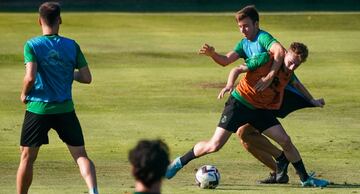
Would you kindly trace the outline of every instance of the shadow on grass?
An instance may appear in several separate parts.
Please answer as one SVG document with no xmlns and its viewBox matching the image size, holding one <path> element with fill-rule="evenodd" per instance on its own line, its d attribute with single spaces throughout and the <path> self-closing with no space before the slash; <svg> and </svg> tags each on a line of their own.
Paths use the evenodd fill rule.
<svg viewBox="0 0 360 194">
<path fill-rule="evenodd" d="M 305 188 L 303 189 L 310 188 L 316 188 L 314 187 L 303 187 L 299 184 L 284 184 L 278 185 L 280 184 L 262 185 L 243 185 L 225 184 L 221 184 L 221 186 L 215 189 L 218 190 L 225 190 L 223 191 L 237 190 L 252 191 L 261 190 L 264 188 L 272 187 L 273 188 L 285 188 L 283 187 L 290 188 Z M 332 183 L 327 187 L 318 189 L 360 189 L 360 184 L 356 183 L 351 184 L 344 182 L 346 183 L 341 184 L 337 183 Z"/>
<path fill-rule="evenodd" d="M 241 184 L 237 185 L 231 184 L 225 184 L 221 183 L 221 187 L 215 189 L 218 190 L 262 190 L 262 189 L 271 187 L 274 188 L 297 188 L 302 187 L 298 184 Z M 254 188 L 255 187 L 257 188 Z"/>
<path fill-rule="evenodd" d="M 351 183 L 353 184 L 347 183 L 346 182 L 342 184 L 337 183 L 333 183 L 328 186 L 330 188 L 360 188 L 360 184 L 358 183 Z"/>
</svg>

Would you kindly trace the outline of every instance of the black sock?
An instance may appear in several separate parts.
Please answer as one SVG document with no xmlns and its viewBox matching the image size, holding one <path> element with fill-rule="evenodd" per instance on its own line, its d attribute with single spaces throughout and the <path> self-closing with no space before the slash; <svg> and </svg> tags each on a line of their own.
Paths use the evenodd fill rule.
<svg viewBox="0 0 360 194">
<path fill-rule="evenodd" d="M 281 152 L 281 155 L 275 159 L 277 161 L 287 163 L 289 162 L 284 153 L 285 152 Z"/>
<path fill-rule="evenodd" d="M 302 160 L 297 161 L 299 162 L 292 163 L 292 164 L 298 173 L 299 176 L 302 182 L 306 181 L 308 178 L 309 177 L 307 173 L 303 162 L 302 161 Z"/>
<path fill-rule="evenodd" d="M 187 163 L 196 158 L 196 157 L 193 150 L 195 149 L 193 147 L 191 150 L 181 157 L 180 156 L 180 160 L 182 164 L 182 166 L 185 166 Z"/>
</svg>

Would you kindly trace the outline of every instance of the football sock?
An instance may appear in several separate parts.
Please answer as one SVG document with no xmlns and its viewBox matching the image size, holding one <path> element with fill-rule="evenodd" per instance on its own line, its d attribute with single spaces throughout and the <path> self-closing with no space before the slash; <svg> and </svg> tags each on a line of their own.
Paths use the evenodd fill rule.
<svg viewBox="0 0 360 194">
<path fill-rule="evenodd" d="M 193 147 L 191 150 L 181 157 L 180 158 L 181 164 L 184 166 L 189 162 L 194 159 L 196 158 L 193 150 L 195 149 Z"/>
<path fill-rule="evenodd" d="M 98 187 L 95 187 L 89 190 L 89 194 L 99 194 L 97 188 Z"/>
<path fill-rule="evenodd" d="M 274 160 L 284 163 L 288 163 L 289 162 L 284 153 L 285 152 L 281 152 L 281 155 Z"/>
<path fill-rule="evenodd" d="M 305 168 L 304 164 L 302 160 L 297 161 L 299 162 L 292 163 L 292 164 L 298 173 L 299 176 L 302 182 L 305 182 L 308 178 L 309 177 L 305 169 Z"/>
</svg>

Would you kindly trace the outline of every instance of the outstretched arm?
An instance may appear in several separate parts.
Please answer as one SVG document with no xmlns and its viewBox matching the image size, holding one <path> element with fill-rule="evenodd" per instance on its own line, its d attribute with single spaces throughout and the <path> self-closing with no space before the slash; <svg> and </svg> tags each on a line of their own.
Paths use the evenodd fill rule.
<svg viewBox="0 0 360 194">
<path fill-rule="evenodd" d="M 21 93 L 20 100 L 25 104 L 27 103 L 26 98 L 27 94 L 29 93 L 35 82 L 36 78 L 37 67 L 37 63 L 35 62 L 29 62 L 24 66 L 26 67 L 25 74 L 23 81 L 23 85 Z"/>
<path fill-rule="evenodd" d="M 302 93 L 315 107 L 320 107 L 322 108 L 325 104 L 325 102 L 323 98 L 318 99 L 314 99 L 312 95 L 310 93 L 302 83 L 296 80 L 294 80 L 292 84 L 292 85 Z"/>
<path fill-rule="evenodd" d="M 200 50 L 199 49 L 199 54 L 203 54 L 204 55 L 209 56 L 217 63 L 222 66 L 226 66 L 231 63 L 232 63 L 238 59 L 239 57 L 239 56 L 236 52 L 232 51 L 231 51 L 225 55 L 221 55 L 216 52 L 214 47 L 211 46 L 207 44 L 204 44 Z"/>
<path fill-rule="evenodd" d="M 92 78 L 89 67 L 87 66 L 85 66 L 81 68 L 77 71 L 74 71 L 74 80 L 79 82 L 81 83 L 90 84 L 92 80 Z"/>
<path fill-rule="evenodd" d="M 218 96 L 218 99 L 220 99 L 224 97 L 225 93 L 229 92 L 230 93 L 233 89 L 234 84 L 236 80 L 241 73 L 249 71 L 248 67 L 247 66 L 243 64 L 244 65 L 241 65 L 232 69 L 229 74 L 227 83 L 225 87 L 221 90 Z"/>
</svg>

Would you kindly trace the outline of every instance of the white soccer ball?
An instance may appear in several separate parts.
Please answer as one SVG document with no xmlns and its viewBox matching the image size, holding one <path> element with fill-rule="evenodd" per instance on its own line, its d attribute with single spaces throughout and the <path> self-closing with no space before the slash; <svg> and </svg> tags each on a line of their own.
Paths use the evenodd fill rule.
<svg viewBox="0 0 360 194">
<path fill-rule="evenodd" d="M 203 189 L 214 189 L 219 185 L 220 179 L 220 174 L 218 170 L 215 166 L 209 165 L 204 165 L 197 170 L 195 177 L 195 181 L 198 186 Z"/>
</svg>

